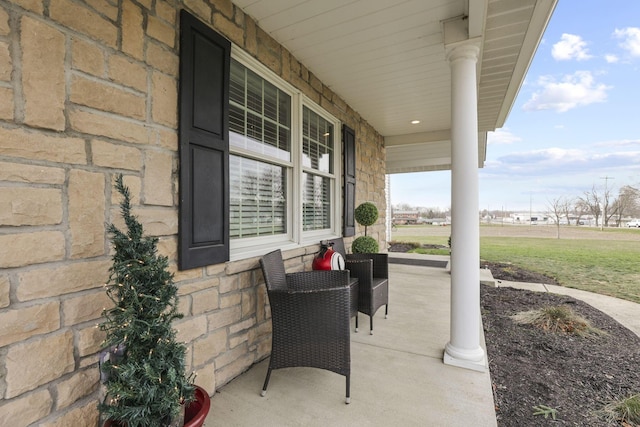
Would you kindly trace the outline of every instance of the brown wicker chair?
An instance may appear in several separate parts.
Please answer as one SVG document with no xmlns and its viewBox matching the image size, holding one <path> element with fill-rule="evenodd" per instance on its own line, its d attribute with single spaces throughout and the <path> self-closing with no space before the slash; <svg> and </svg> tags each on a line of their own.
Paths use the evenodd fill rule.
<svg viewBox="0 0 640 427">
<path fill-rule="evenodd" d="M 352 276 L 358 279 L 358 311 L 370 316 L 370 334 L 373 334 L 373 318 L 378 309 L 385 304 L 385 318 L 388 318 L 388 254 L 384 253 L 350 254 L 346 254 L 344 242 L 342 238 L 328 240 L 328 243 L 333 245 L 333 249 L 345 257 L 346 267 L 350 272 Z M 358 319 L 356 315 L 356 332 L 358 327 Z"/>
<path fill-rule="evenodd" d="M 261 395 L 265 395 L 272 370 L 290 367 L 313 367 L 331 371 L 346 376 L 346 403 L 350 403 L 350 278 L 349 271 L 315 271 L 292 273 L 286 274 L 281 252 L 277 250 L 267 254 L 260 259 L 260 263 L 264 277 L 271 309 L 272 325 L 272 350 L 268 369 Z"/>
</svg>

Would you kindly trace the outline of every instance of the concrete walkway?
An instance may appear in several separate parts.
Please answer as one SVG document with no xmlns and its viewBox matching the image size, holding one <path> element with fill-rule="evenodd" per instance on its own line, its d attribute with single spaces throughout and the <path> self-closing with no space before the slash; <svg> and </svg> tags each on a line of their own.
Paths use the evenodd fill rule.
<svg viewBox="0 0 640 427">
<path fill-rule="evenodd" d="M 259 396 L 269 361 L 263 361 L 219 390 L 214 397 L 206 426 L 419 426 L 441 427 L 454 426 L 495 427 L 496 422 L 489 371 L 482 373 L 444 365 L 442 361 L 444 345 L 449 341 L 450 274 L 443 268 L 390 264 L 390 295 L 389 318 L 385 320 L 382 308 L 374 318 L 375 335 L 368 334 L 368 316 L 360 315 L 360 333 L 352 333 L 352 345 L 351 404 L 344 404 L 344 377 L 324 370 L 305 368 L 292 368 L 273 371 L 266 397 Z"/>
</svg>

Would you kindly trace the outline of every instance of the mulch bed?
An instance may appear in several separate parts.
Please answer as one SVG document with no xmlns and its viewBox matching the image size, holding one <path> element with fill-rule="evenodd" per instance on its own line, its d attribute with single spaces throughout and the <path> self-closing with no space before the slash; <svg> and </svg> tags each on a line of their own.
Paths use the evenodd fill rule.
<svg viewBox="0 0 640 427">
<path fill-rule="evenodd" d="M 480 261 L 480 268 L 487 268 L 492 271 L 492 276 L 497 280 L 513 281 L 518 282 L 539 283 L 555 285 L 559 285 L 556 279 L 539 273 L 520 268 L 508 263 L 499 263 L 484 261 Z"/>
<path fill-rule="evenodd" d="M 504 287 L 497 288 L 481 286 L 481 304 L 484 330 L 498 422 L 498 427 L 558 425 L 593 427 L 630 425 L 617 423 L 609 424 L 598 412 L 611 400 L 625 398 L 640 392 L 640 338 L 607 315 L 587 304 L 571 297 Z M 591 322 L 592 326 L 607 332 L 604 336 L 590 338 L 554 333 L 515 323 L 510 316 L 519 312 L 555 305 L 567 305 Z M 492 264 L 490 268 L 495 279 L 544 283 L 554 283 L 553 279 L 507 265 L 500 266 Z M 556 409 L 557 420 L 534 414 L 534 408 L 541 405 Z"/>
</svg>

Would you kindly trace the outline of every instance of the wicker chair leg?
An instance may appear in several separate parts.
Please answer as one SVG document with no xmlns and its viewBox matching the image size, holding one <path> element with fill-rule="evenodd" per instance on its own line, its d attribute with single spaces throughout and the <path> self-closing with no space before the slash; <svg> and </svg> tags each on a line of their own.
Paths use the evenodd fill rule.
<svg viewBox="0 0 640 427">
<path fill-rule="evenodd" d="M 348 404 L 350 403 L 350 376 L 348 373 L 346 376 L 346 398 L 345 403 Z"/>
<path fill-rule="evenodd" d="M 271 372 L 272 371 L 271 367 L 269 367 L 267 372 L 265 380 L 262 391 L 261 392 L 261 396 L 263 396 L 263 398 L 266 394 L 266 392 L 270 378 Z"/>
<path fill-rule="evenodd" d="M 389 318 L 388 317 L 388 304 L 386 304 L 385 307 L 385 319 Z"/>
<path fill-rule="evenodd" d="M 373 335 L 373 315 L 370 315 L 370 335 Z"/>
<path fill-rule="evenodd" d="M 355 331 L 357 334 L 358 330 L 358 316 L 356 313 L 355 320 Z"/>
</svg>

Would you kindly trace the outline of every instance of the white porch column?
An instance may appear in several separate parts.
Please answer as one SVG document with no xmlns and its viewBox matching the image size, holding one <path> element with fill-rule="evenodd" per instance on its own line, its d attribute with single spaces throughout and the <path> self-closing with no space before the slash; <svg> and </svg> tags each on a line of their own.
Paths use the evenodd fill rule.
<svg viewBox="0 0 640 427">
<path fill-rule="evenodd" d="M 452 47 L 448 53 L 448 59 L 451 67 L 452 107 L 451 111 L 452 167 L 452 228 L 450 341 L 446 344 L 443 363 L 466 368 L 485 371 L 485 354 L 480 345 L 480 289 L 479 266 L 479 216 L 478 149 L 477 97 L 476 67 L 479 51 L 478 45 L 471 40 Z"/>
</svg>

